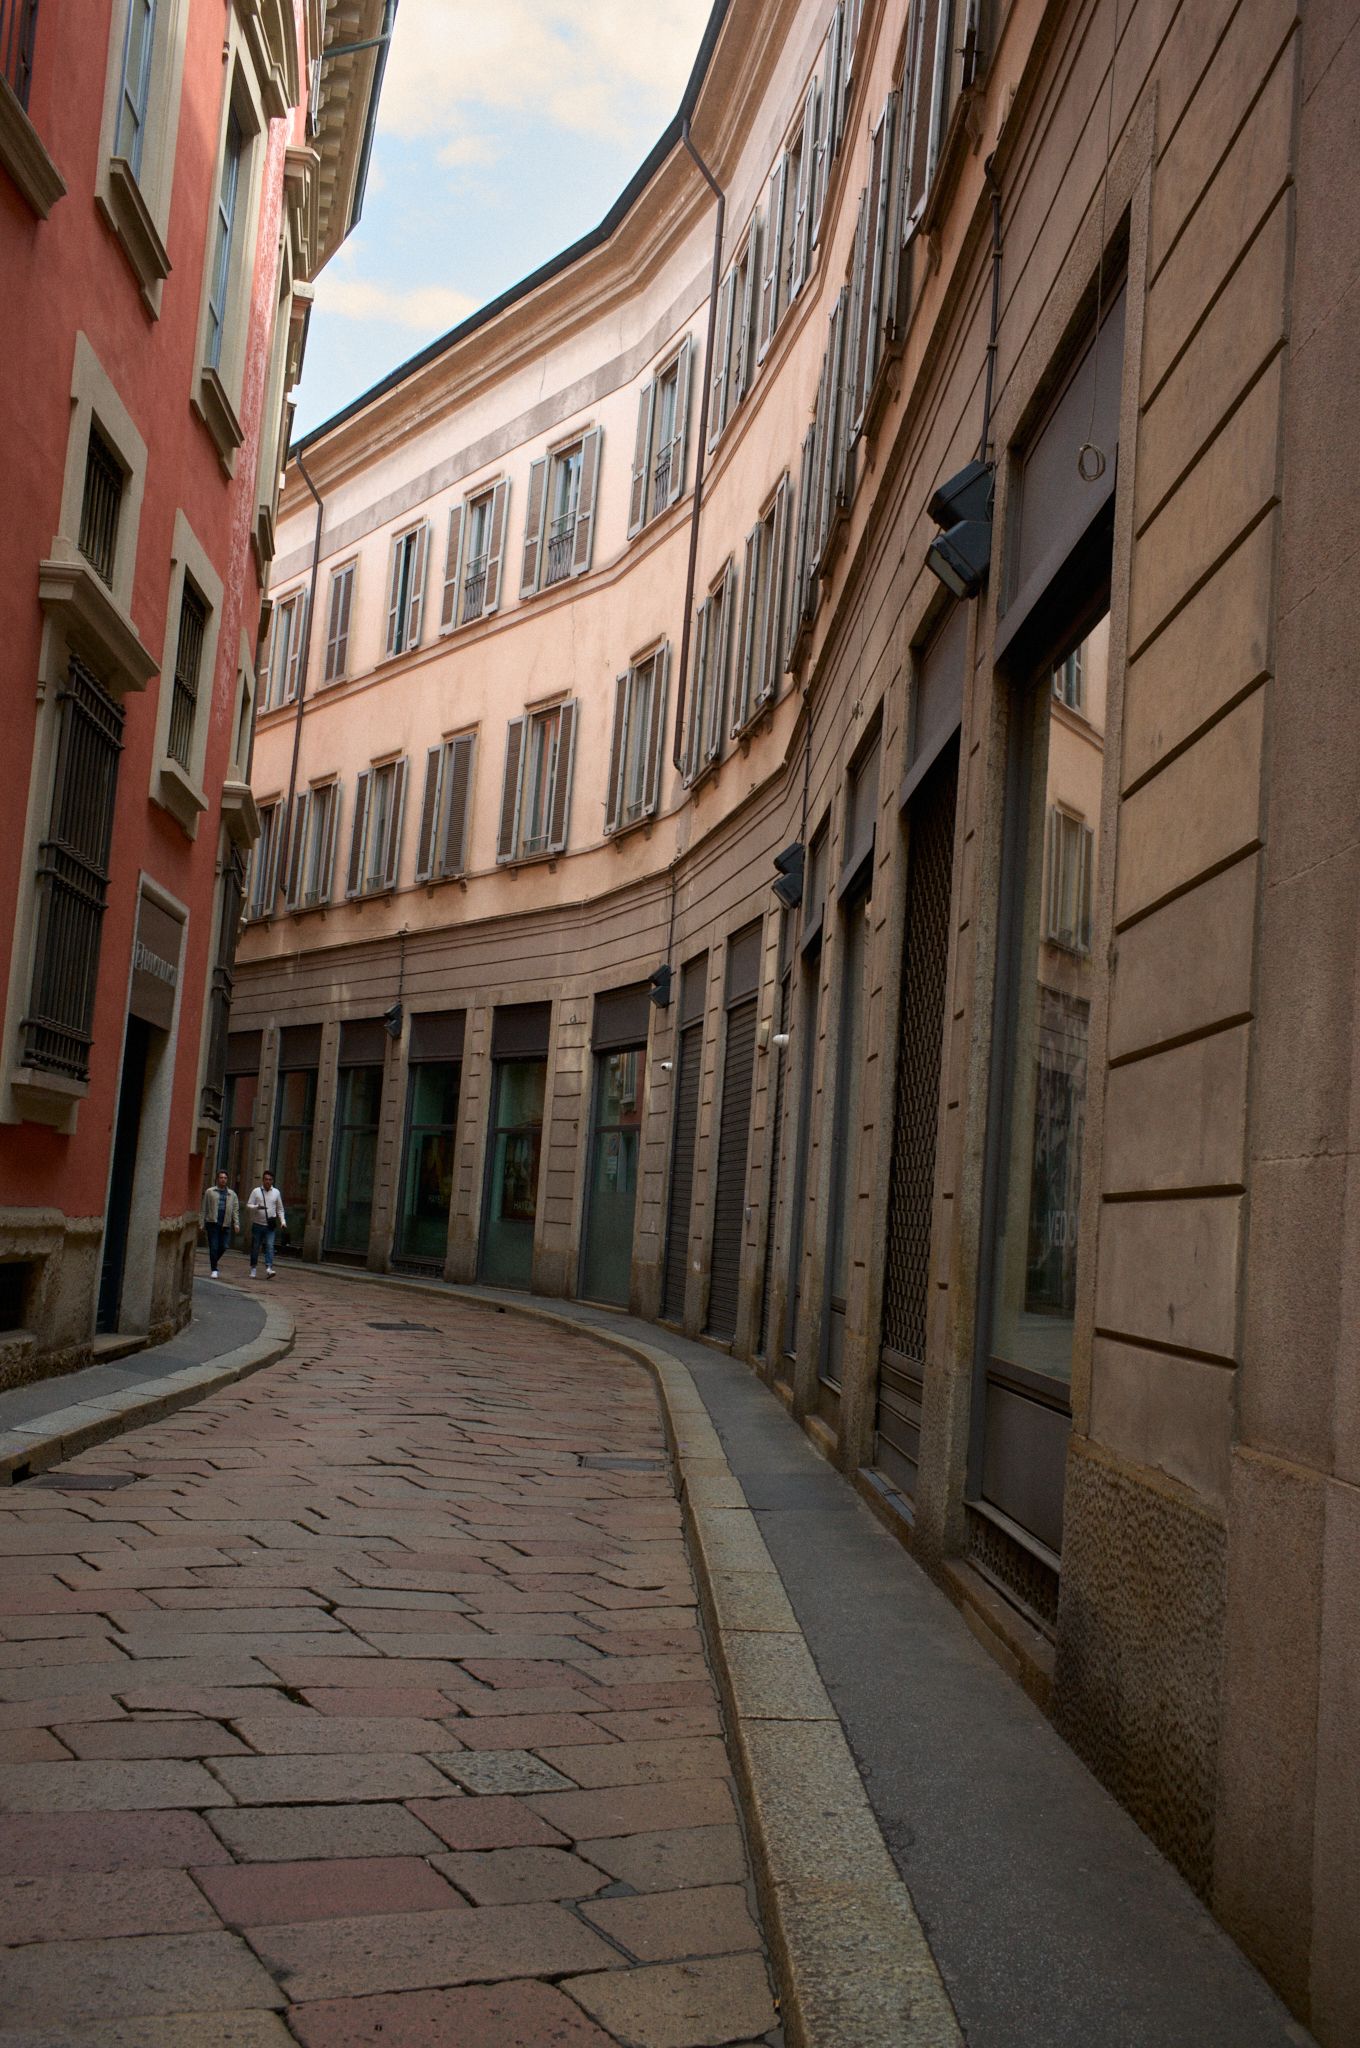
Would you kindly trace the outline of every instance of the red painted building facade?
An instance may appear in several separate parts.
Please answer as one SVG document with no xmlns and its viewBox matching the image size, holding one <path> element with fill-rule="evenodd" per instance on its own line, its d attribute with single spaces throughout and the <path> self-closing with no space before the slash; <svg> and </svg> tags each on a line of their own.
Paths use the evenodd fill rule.
<svg viewBox="0 0 1360 2048">
<path fill-rule="evenodd" d="M 80 1363 L 103 1334 L 113 1346 L 184 1322 L 204 1157 L 215 1149 L 241 873 L 258 825 L 247 785 L 259 633 L 278 486 L 314 275 L 357 218 L 391 13 L 384 0 L 0 0 L 0 332 L 4 487 L 0 494 L 0 692 L 7 749 L 0 864 L 0 1386 Z"/>
</svg>

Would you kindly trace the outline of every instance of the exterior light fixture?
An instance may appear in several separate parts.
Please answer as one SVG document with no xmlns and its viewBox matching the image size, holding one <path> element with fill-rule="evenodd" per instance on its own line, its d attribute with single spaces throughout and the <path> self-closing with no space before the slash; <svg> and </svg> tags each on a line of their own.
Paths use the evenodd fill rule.
<svg viewBox="0 0 1360 2048">
<path fill-rule="evenodd" d="M 383 1015 L 382 1022 L 389 1035 L 394 1041 L 400 1039 L 402 1033 L 404 1012 L 402 1004 L 398 1001 L 391 1006 Z"/>
<path fill-rule="evenodd" d="M 671 999 L 672 971 L 669 964 L 664 962 L 653 970 L 648 979 L 648 994 L 650 1002 L 655 1006 L 662 1009 L 669 1007 Z"/>
<path fill-rule="evenodd" d="M 993 465 L 976 458 L 936 491 L 929 502 L 928 513 L 941 529 L 927 551 L 926 565 L 956 598 L 965 599 L 975 596 L 986 577 L 990 561 L 992 538 Z"/>
<path fill-rule="evenodd" d="M 794 842 L 773 858 L 777 876 L 772 886 L 777 899 L 785 908 L 793 909 L 802 902 L 804 881 L 805 849 L 802 842 Z"/>
</svg>

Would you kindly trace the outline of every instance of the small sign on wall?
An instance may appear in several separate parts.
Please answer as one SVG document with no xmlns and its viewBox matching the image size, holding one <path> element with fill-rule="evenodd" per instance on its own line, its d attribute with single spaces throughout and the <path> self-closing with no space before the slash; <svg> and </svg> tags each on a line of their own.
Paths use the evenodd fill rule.
<svg viewBox="0 0 1360 2048">
<path fill-rule="evenodd" d="M 172 1026 L 179 974 L 184 926 L 182 922 L 144 895 L 140 897 L 134 941 L 129 1013 L 158 1029 L 168 1031 Z"/>
</svg>

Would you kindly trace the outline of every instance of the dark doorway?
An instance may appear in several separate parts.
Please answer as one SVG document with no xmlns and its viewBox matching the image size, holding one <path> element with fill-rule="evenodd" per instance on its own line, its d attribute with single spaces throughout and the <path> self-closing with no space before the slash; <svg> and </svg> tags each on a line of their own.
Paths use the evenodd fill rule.
<svg viewBox="0 0 1360 2048">
<path fill-rule="evenodd" d="M 727 1342 L 735 1338 L 740 1304 L 739 1284 L 746 1209 L 746 1181 L 755 1066 L 761 926 L 758 921 L 734 937 L 728 944 L 726 988 L 726 1042 L 716 1170 L 707 1331 Z"/>
<path fill-rule="evenodd" d="M 706 953 L 683 967 L 680 1003 L 680 1029 L 674 1067 L 674 1116 L 661 1317 L 673 1323 L 684 1323 L 695 1156 L 701 1092 L 704 1002 L 709 958 Z"/>
<path fill-rule="evenodd" d="M 122 1071 L 116 1115 L 96 1326 L 101 1333 L 116 1332 L 119 1326 L 134 1184 L 152 1028 L 139 1018 L 128 1017 Z"/>
</svg>

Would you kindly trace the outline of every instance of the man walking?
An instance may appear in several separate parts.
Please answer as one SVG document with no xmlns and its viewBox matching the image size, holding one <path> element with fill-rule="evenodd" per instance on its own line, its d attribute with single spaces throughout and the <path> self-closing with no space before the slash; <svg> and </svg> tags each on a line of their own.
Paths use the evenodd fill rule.
<svg viewBox="0 0 1360 2048">
<path fill-rule="evenodd" d="M 247 1212 L 251 1227 L 250 1276 L 256 1278 L 260 1248 L 264 1249 L 266 1277 L 274 1278 L 274 1258 L 276 1234 L 280 1228 L 286 1229 L 286 1217 L 281 1193 L 274 1184 L 272 1173 L 266 1169 L 262 1174 L 260 1183 L 249 1195 Z"/>
<path fill-rule="evenodd" d="M 202 1214 L 202 1219 L 209 1250 L 211 1277 L 217 1280 L 222 1256 L 230 1246 L 233 1237 L 240 1228 L 239 1196 L 229 1185 L 227 1172 L 219 1170 L 215 1184 L 205 1191 Z"/>
</svg>

